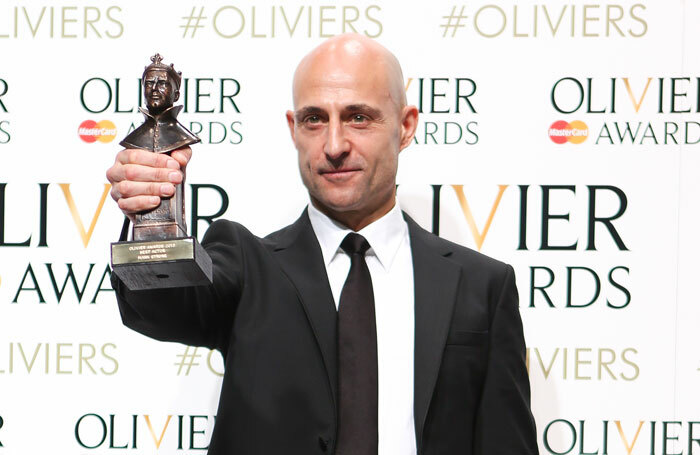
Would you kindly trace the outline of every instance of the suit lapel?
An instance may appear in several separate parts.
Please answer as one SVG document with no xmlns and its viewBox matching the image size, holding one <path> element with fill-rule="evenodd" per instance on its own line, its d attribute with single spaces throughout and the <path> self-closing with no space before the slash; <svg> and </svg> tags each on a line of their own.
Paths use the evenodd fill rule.
<svg viewBox="0 0 700 455">
<path fill-rule="evenodd" d="M 424 230 L 408 216 L 403 214 L 408 224 L 413 261 L 415 306 L 414 407 L 417 444 L 420 452 L 425 421 L 435 386 L 454 306 L 460 275 L 460 267 L 448 259 L 451 251 L 444 242 L 440 242 L 431 234 Z M 337 383 L 337 315 L 320 248 L 306 211 L 296 222 L 279 233 L 271 235 L 267 240 L 271 245 L 282 269 L 296 288 L 298 295 L 319 345 L 328 376 L 336 409 Z"/>
<path fill-rule="evenodd" d="M 294 224 L 277 235 L 273 234 L 269 240 L 273 245 L 273 253 L 278 260 L 282 269 L 296 288 L 299 297 L 319 346 L 328 376 L 332 393 L 334 407 L 336 406 L 337 386 L 337 313 L 334 303 L 321 250 L 313 230 L 306 211 L 300 217 Z"/>
<path fill-rule="evenodd" d="M 422 435 L 428 410 L 435 386 L 453 311 L 460 274 L 460 266 L 446 258 L 452 253 L 446 243 L 440 242 L 431 234 L 424 230 L 408 216 L 404 215 L 408 224 L 413 261 L 415 300 L 414 408 L 417 444 L 420 454 L 422 443 Z"/>
</svg>

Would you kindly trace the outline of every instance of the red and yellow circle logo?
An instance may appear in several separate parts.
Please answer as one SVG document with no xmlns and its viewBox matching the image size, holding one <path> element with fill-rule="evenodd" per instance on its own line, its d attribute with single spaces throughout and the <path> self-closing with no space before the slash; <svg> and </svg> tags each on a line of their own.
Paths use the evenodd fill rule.
<svg viewBox="0 0 700 455">
<path fill-rule="evenodd" d="M 581 121 L 576 121 L 568 122 L 562 120 L 554 122 L 549 128 L 548 135 L 552 141 L 557 144 L 563 144 L 567 142 L 574 144 L 579 144 L 584 142 L 587 138 L 589 133 L 587 125 Z"/>
<path fill-rule="evenodd" d="M 84 142 L 91 143 L 98 141 L 104 143 L 111 142 L 116 137 L 117 131 L 116 127 L 113 122 L 106 120 L 102 120 L 98 122 L 91 120 L 86 120 L 80 124 L 78 131 L 78 135 Z"/>
</svg>

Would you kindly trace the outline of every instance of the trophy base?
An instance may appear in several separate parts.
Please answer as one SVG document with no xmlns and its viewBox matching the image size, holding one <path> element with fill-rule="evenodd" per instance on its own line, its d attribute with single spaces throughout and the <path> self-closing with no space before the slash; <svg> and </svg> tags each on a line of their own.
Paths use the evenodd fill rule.
<svg viewBox="0 0 700 455">
<path fill-rule="evenodd" d="M 185 237 L 166 240 L 148 241 L 128 241 L 111 243 L 111 254 L 113 271 L 125 284 L 129 290 L 139 290 L 195 286 L 212 284 L 213 280 L 211 259 L 204 249 L 194 237 Z"/>
</svg>

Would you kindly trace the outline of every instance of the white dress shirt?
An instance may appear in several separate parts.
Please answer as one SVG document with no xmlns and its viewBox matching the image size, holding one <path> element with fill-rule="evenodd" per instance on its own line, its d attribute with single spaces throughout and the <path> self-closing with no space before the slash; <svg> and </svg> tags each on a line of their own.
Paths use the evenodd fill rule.
<svg viewBox="0 0 700 455">
<path fill-rule="evenodd" d="M 379 455 L 416 455 L 416 443 L 413 406 L 414 402 L 414 292 L 413 267 L 408 228 L 399 207 L 396 203 L 390 212 L 358 232 L 367 240 L 370 246 L 365 258 L 371 276 L 374 295 L 377 335 L 378 375 L 378 419 Z M 321 248 L 331 289 L 337 310 L 339 304 L 340 294 L 351 265 L 350 258 L 339 246 L 347 234 L 353 231 L 331 219 L 310 204 L 308 210 L 310 221 Z"/>
</svg>

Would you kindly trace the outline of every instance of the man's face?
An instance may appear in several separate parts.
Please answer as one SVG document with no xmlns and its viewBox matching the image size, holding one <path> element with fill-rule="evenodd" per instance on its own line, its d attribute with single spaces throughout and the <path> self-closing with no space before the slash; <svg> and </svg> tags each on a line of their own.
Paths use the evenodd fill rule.
<svg viewBox="0 0 700 455">
<path fill-rule="evenodd" d="M 172 106 L 179 97 L 179 91 L 175 89 L 173 82 L 165 70 L 152 70 L 147 72 L 144 78 L 144 96 L 149 110 L 154 112 L 159 113 Z"/>
<path fill-rule="evenodd" d="M 392 98 L 385 73 L 382 69 L 352 62 L 335 60 L 327 62 L 309 63 L 298 76 L 295 86 L 295 112 L 287 112 L 287 119 L 298 154 L 301 177 L 315 205 L 322 210 L 338 213 L 353 212 L 364 215 L 393 206 L 399 150 L 409 144 L 402 142 L 402 111 L 397 100 Z"/>
</svg>

